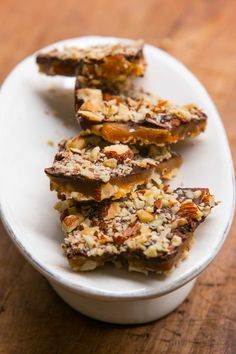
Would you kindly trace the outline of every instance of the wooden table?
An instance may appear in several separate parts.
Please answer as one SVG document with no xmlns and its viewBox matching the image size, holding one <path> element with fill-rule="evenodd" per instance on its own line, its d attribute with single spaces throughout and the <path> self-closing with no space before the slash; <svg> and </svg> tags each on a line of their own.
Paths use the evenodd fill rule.
<svg viewBox="0 0 236 354">
<path fill-rule="evenodd" d="M 52 290 L 45 279 L 26 262 L 12 243 L 2 227 L 0 233 L 0 354 L 38 353 L 53 354 L 80 353 L 122 354 L 139 353 L 157 353 L 236 354 L 236 348 L 236 225 L 234 225 L 222 251 L 210 267 L 200 276 L 196 287 L 187 300 L 172 314 L 157 322 L 139 326 L 121 326 L 102 323 L 87 318 L 69 308 Z M 236 53 L 235 49 L 236 31 L 236 0 L 158 0 L 134 1 L 88 0 L 84 1 L 68 0 L 33 1 L 29 0 L 0 0 L 0 7 L 0 82 L 4 78 L 17 62 L 37 49 L 60 39 L 84 35 L 94 34 L 141 38 L 150 43 L 161 46 L 186 64 L 199 78 L 210 92 L 223 118 L 231 145 L 233 156 L 236 157 L 236 109 L 235 94 L 236 88 L 235 73 Z"/>
</svg>

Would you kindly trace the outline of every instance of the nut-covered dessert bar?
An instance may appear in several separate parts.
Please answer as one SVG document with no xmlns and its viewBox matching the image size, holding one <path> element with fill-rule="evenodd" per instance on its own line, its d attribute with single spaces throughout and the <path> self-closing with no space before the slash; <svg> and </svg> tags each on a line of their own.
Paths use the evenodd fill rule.
<svg viewBox="0 0 236 354">
<path fill-rule="evenodd" d="M 174 143 L 187 138 L 191 138 L 196 136 L 205 130 L 207 122 L 207 115 L 199 108 L 193 104 L 188 104 L 181 106 L 175 105 L 167 101 L 142 91 L 132 90 L 115 95 L 103 91 L 99 89 L 87 88 L 81 88 L 77 81 L 75 96 L 75 106 L 77 118 L 81 125 L 82 129 L 89 129 L 93 134 L 101 136 L 107 141 L 114 142 L 148 144 L 159 144 Z"/>
<path fill-rule="evenodd" d="M 66 47 L 62 50 L 55 49 L 48 52 L 37 54 L 36 61 L 39 67 L 39 71 L 48 75 L 79 76 L 81 81 L 85 80 L 84 84 L 91 86 L 98 86 L 106 82 L 110 85 L 113 83 L 120 83 L 125 81 L 131 77 L 139 77 L 144 75 L 146 64 L 143 53 L 143 43 L 140 41 L 135 41 L 128 44 L 113 44 L 92 46 L 87 48 L 70 47 Z"/>
<path fill-rule="evenodd" d="M 117 201 L 106 200 L 100 203 L 77 203 L 67 200 L 56 203 L 56 208 L 61 214 L 62 227 L 65 233 L 63 248 L 70 265 L 74 271 L 83 271 L 92 270 L 103 265 L 107 262 L 111 262 L 118 266 L 126 266 L 130 271 L 151 272 L 165 272 L 170 270 L 181 260 L 185 257 L 190 247 L 194 232 L 198 225 L 203 222 L 215 205 L 214 197 L 210 194 L 208 189 L 202 188 L 179 188 L 172 192 L 168 191 L 150 183 L 133 191 L 127 197 Z"/>
<path fill-rule="evenodd" d="M 51 190 L 56 190 L 60 199 L 74 199 L 78 201 L 93 200 L 100 201 L 106 198 L 111 198 L 115 199 L 123 197 L 135 187 L 147 181 L 154 171 L 159 173 L 161 177 L 168 179 L 172 177 L 177 171 L 181 164 L 182 160 L 180 156 L 172 151 L 167 146 L 159 147 L 152 145 L 145 147 L 128 146 L 123 144 L 112 144 L 104 140 L 101 137 L 83 134 L 69 140 L 65 140 L 59 144 L 59 152 L 57 153 L 52 167 L 44 169 L 50 180 Z"/>
</svg>

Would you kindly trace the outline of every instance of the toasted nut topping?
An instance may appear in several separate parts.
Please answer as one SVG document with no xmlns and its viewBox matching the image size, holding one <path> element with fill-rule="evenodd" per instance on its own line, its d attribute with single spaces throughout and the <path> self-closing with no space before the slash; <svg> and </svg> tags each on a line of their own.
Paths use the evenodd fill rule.
<svg viewBox="0 0 236 354">
<path fill-rule="evenodd" d="M 156 257 L 157 255 L 157 249 L 156 245 L 152 245 L 154 246 L 150 246 L 147 250 L 145 250 L 144 254 L 148 257 Z"/>
<path fill-rule="evenodd" d="M 95 162 L 97 161 L 99 157 L 100 147 L 98 146 L 96 147 L 91 151 L 90 156 L 90 161 Z"/>
<path fill-rule="evenodd" d="M 158 186 L 152 183 L 152 179 L 148 184 L 134 189 L 124 198 L 117 201 L 107 200 L 100 203 L 78 203 L 70 205 L 67 210 L 62 211 L 62 220 L 67 215 L 77 217 L 76 207 L 79 215 L 83 216 L 83 220 L 75 230 L 73 218 L 65 224 L 73 232 L 67 232 L 63 247 L 70 262 L 78 258 L 78 271 L 86 258 L 92 260 L 96 259 L 100 266 L 109 261 L 124 261 L 149 271 L 156 271 L 156 263 L 168 260 L 174 260 L 179 255 L 182 260 L 184 242 L 187 241 L 187 247 L 189 247 L 191 239 L 196 228 L 205 218 L 211 209 L 210 204 L 202 202 L 201 198 L 195 199 L 189 199 L 190 192 L 194 193 L 198 189 L 190 188 L 179 188 L 173 191 L 163 186 Z M 155 262 L 145 262 L 144 258 L 156 258 Z M 199 189 L 203 193 L 210 195 L 207 189 Z M 166 202 L 166 207 L 161 203 Z M 187 214 L 181 216 L 181 212 Z"/>
<path fill-rule="evenodd" d="M 51 190 L 56 190 L 59 194 L 67 199 L 75 199 L 79 201 L 89 199 L 101 200 L 112 196 L 116 199 L 120 198 L 126 194 L 136 185 L 144 183 L 155 168 L 159 168 L 160 163 L 164 160 L 168 163 L 172 164 L 171 159 L 172 153 L 168 147 L 160 151 L 160 155 L 154 159 L 146 158 L 143 155 L 143 149 L 134 146 L 130 146 L 119 144 L 110 144 L 103 139 L 87 132 L 85 135 L 62 141 L 59 145 L 59 151 L 54 158 L 53 167 L 44 170 L 50 179 L 51 185 Z M 72 185 L 77 179 L 79 184 L 81 179 L 97 180 L 98 184 L 95 194 L 89 190 L 84 192 L 72 190 Z M 112 180 L 112 189 L 109 185 L 109 195 L 103 191 L 104 184 Z M 148 173 L 139 169 L 149 169 Z M 114 183 L 121 178 L 120 183 Z M 118 184 L 120 188 L 114 189 Z M 129 179 L 130 174 L 134 177 Z M 127 175 L 127 184 L 125 179 Z M 68 184 L 64 183 L 68 180 Z M 80 184 L 77 188 L 80 189 Z M 119 194 L 113 195 L 119 192 Z"/>
<path fill-rule="evenodd" d="M 202 216 L 202 212 L 199 209 L 196 204 L 189 200 L 184 201 L 180 207 L 179 214 L 183 216 L 189 217 L 197 219 Z"/>
<path fill-rule="evenodd" d="M 76 137 L 70 140 L 69 139 L 68 145 L 67 143 L 68 148 L 73 149 L 78 149 L 80 150 L 86 147 L 86 141 L 83 137 L 79 136 L 76 136 Z"/>
<path fill-rule="evenodd" d="M 114 203 L 110 205 L 108 210 L 107 213 L 107 214 L 104 219 L 107 220 L 111 219 L 115 217 L 119 214 L 120 210 L 120 207 L 118 202 L 114 202 Z"/>
<path fill-rule="evenodd" d="M 103 150 L 104 154 L 108 157 L 110 158 L 114 158 L 120 161 L 123 161 L 128 158 L 133 158 L 134 154 L 132 150 L 126 145 L 118 144 L 114 145 L 106 146 Z"/>
<path fill-rule="evenodd" d="M 78 99 L 82 99 L 84 102 L 91 101 L 95 103 L 99 103 L 102 102 L 103 97 L 102 95 L 102 91 L 98 89 L 82 88 L 84 89 L 79 89 L 77 92 L 77 97 Z"/>
<path fill-rule="evenodd" d="M 160 209 L 162 206 L 162 200 L 161 199 L 157 199 L 154 204 L 154 206 L 158 209 Z"/>
<path fill-rule="evenodd" d="M 65 217 L 62 223 L 62 226 L 65 232 L 70 232 L 74 230 L 81 222 L 83 218 L 75 215 L 70 215 L 66 217 Z"/>
<path fill-rule="evenodd" d="M 176 235 L 174 235 L 171 242 L 172 246 L 175 247 L 179 246 L 182 242 L 182 241 L 181 237 L 180 237 Z"/>
<path fill-rule="evenodd" d="M 140 225 L 139 225 L 135 223 L 136 224 L 130 224 L 124 232 L 124 237 L 126 237 L 124 238 L 129 237 L 133 235 L 138 233 L 136 232 L 139 231 L 140 227 Z"/>
<path fill-rule="evenodd" d="M 87 101 L 89 102 L 85 102 L 81 107 L 81 110 L 84 111 L 89 111 L 91 113 L 95 113 L 95 114 L 99 112 L 99 106 L 95 103 L 97 102 L 91 101 Z"/>
<path fill-rule="evenodd" d="M 81 110 L 78 112 L 86 118 L 92 121 L 99 122 L 101 122 L 103 119 L 100 114 L 84 110 Z M 85 104 L 88 105 L 88 103 Z"/>
<path fill-rule="evenodd" d="M 202 195 L 202 191 L 198 190 L 196 191 L 194 191 L 193 194 L 194 198 L 196 198 L 196 199 L 200 197 Z"/>
<path fill-rule="evenodd" d="M 154 220 L 154 216 L 149 212 L 144 210 L 138 210 L 137 213 L 137 215 L 140 221 L 146 223 L 146 222 L 150 222 Z"/>
<path fill-rule="evenodd" d="M 104 160 L 103 163 L 104 166 L 112 168 L 116 168 L 117 166 L 117 160 L 114 158 L 109 158 L 111 159 Z"/>
<path fill-rule="evenodd" d="M 160 98 L 140 90 L 133 90 L 131 89 L 117 95 L 111 95 L 103 94 L 102 101 L 93 100 L 93 95 L 91 90 L 91 98 L 86 101 L 77 111 L 77 115 L 93 121 L 122 122 L 132 122 L 138 124 L 142 124 L 146 122 L 154 127 L 160 128 L 159 127 L 171 130 L 181 125 L 193 121 L 203 121 L 202 125 L 200 124 L 199 128 L 189 132 L 189 136 L 199 135 L 200 131 L 205 129 L 206 116 L 202 110 L 196 106 L 192 105 L 187 105 L 181 106 L 175 105 L 167 101 L 160 100 Z M 154 156 L 157 152 L 154 147 L 150 146 L 150 154 Z M 170 142 L 179 140 L 178 136 L 173 136 Z M 127 129 L 131 132 L 134 126 L 131 126 Z M 87 103 L 93 103 L 90 105 Z"/>
</svg>

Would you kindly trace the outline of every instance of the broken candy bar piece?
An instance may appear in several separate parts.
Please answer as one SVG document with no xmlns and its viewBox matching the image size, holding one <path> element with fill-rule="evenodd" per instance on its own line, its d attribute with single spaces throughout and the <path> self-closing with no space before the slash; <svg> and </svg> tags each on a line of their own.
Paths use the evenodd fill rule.
<svg viewBox="0 0 236 354">
<path fill-rule="evenodd" d="M 60 143 L 59 148 L 59 152 L 57 153 L 52 167 L 44 169 L 50 180 L 51 190 L 56 190 L 60 199 L 75 199 L 79 201 L 92 200 L 100 201 L 107 198 L 111 198 L 115 199 L 123 197 L 136 186 L 145 183 L 155 171 L 162 177 L 168 179 L 172 177 L 180 166 L 182 161 L 181 157 L 177 154 L 171 151 L 169 147 L 158 147 L 153 145 L 146 147 L 141 147 L 129 146 L 122 144 L 112 144 L 95 135 L 80 135 L 72 139 Z"/>
<path fill-rule="evenodd" d="M 125 82 L 129 78 L 139 77 L 144 75 L 146 64 L 143 53 L 143 45 L 142 41 L 136 41 L 129 44 L 113 44 L 92 46 L 87 48 L 71 47 L 66 47 L 62 50 L 55 49 L 48 52 L 37 54 L 36 61 L 39 67 L 39 71 L 48 75 L 79 76 L 82 85 L 92 87 L 110 86 Z"/>
<path fill-rule="evenodd" d="M 94 134 L 103 137 L 106 141 L 114 142 L 148 144 L 161 144 L 174 143 L 187 138 L 192 138 L 198 135 L 205 130 L 207 122 L 206 114 L 194 104 L 190 104 L 178 106 L 142 91 L 127 91 L 114 96 L 99 89 L 84 88 L 80 89 L 77 82 L 75 97 L 75 106 L 77 118 L 80 124 L 82 129 L 89 129 Z"/>
<path fill-rule="evenodd" d="M 194 232 L 198 225 L 203 222 L 215 205 L 214 197 L 210 194 L 208 189 L 202 188 L 179 188 L 172 192 L 148 182 L 147 186 L 139 187 L 124 198 L 117 201 L 106 200 L 106 201 L 80 204 L 67 200 L 59 202 L 56 207 L 61 214 L 62 226 L 65 233 L 63 248 L 73 270 L 78 271 L 92 270 L 109 262 L 127 267 L 132 271 L 149 272 L 165 272 L 171 270 L 181 260 L 185 257 L 190 247 Z"/>
</svg>

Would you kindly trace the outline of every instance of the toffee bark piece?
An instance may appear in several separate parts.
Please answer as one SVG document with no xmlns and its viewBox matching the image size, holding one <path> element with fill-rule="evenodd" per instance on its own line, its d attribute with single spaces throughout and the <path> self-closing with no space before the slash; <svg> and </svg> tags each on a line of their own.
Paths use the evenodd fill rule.
<svg viewBox="0 0 236 354">
<path fill-rule="evenodd" d="M 84 85 L 97 87 L 106 85 L 106 82 L 110 87 L 112 84 L 123 83 L 129 78 L 139 77 L 144 75 L 146 64 L 143 53 L 143 45 L 142 41 L 135 41 L 128 44 L 123 44 L 99 45 L 86 48 L 72 47 L 66 47 L 62 50 L 55 49 L 48 52 L 37 54 L 36 61 L 39 67 L 39 71 L 48 75 L 79 76 L 81 82 Z"/>
<path fill-rule="evenodd" d="M 75 105 L 76 115 L 82 129 L 88 129 L 94 134 L 102 137 L 106 140 L 112 142 L 118 142 L 136 144 L 157 144 L 155 145 L 174 143 L 187 138 L 192 138 L 198 135 L 205 130 L 207 122 L 207 115 L 199 108 L 193 104 L 188 104 L 181 106 L 176 105 L 152 95 L 141 91 L 130 90 L 122 92 L 118 95 L 110 94 L 99 89 L 81 88 L 77 79 L 75 94 Z"/>
<path fill-rule="evenodd" d="M 60 199 L 74 199 L 78 201 L 94 200 L 99 201 L 107 198 L 111 198 L 115 199 L 123 197 L 137 186 L 146 182 L 151 176 L 155 172 L 159 173 L 160 177 L 167 179 L 171 178 L 177 171 L 181 164 L 182 160 L 179 155 L 171 151 L 169 147 L 158 147 L 154 145 L 143 147 L 128 146 L 123 144 L 112 144 L 95 135 L 88 135 L 80 135 L 70 140 L 64 141 L 59 144 L 59 152 L 57 153 L 52 167 L 44 169 L 50 180 L 50 184 L 51 190 L 57 191 Z"/>
<path fill-rule="evenodd" d="M 78 204 L 68 200 L 57 203 L 56 208 L 61 214 L 62 227 L 65 233 L 63 248 L 70 265 L 74 271 L 88 271 L 103 265 L 107 262 L 111 262 L 116 265 L 128 267 L 129 271 L 152 272 L 160 273 L 169 271 L 179 263 L 186 255 L 190 248 L 194 232 L 198 225 L 203 222 L 215 205 L 214 197 L 210 194 L 208 189 L 202 188 L 179 188 L 172 192 L 149 182 L 146 186 L 138 188 L 119 201 L 104 201 L 100 203 L 92 203 Z"/>
</svg>

